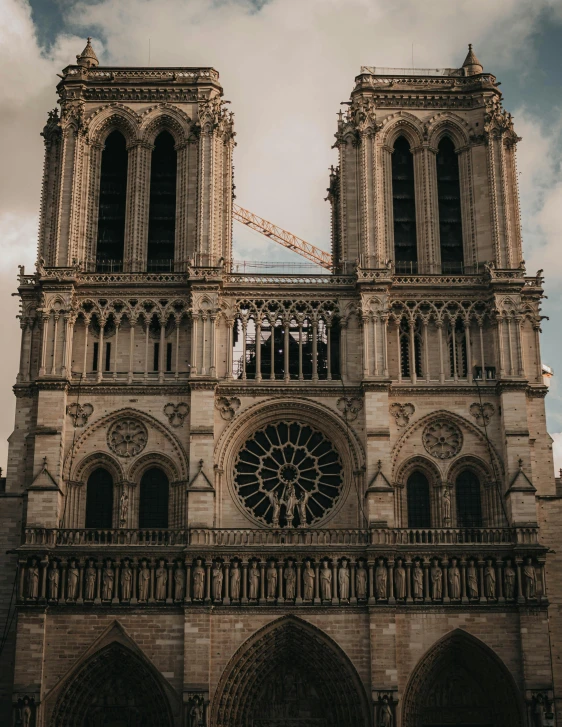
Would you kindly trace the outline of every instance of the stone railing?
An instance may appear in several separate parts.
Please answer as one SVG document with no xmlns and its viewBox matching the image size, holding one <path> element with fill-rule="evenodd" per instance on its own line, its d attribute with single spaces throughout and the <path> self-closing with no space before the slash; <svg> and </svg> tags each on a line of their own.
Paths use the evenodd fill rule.
<svg viewBox="0 0 562 727">
<path fill-rule="evenodd" d="M 302 547 L 331 545 L 340 546 L 398 546 L 503 545 L 538 545 L 538 529 L 531 527 L 521 528 L 439 528 L 423 529 L 405 528 L 401 529 L 383 528 L 357 529 L 220 529 L 200 528 L 178 529 L 63 529 L 26 528 L 23 546 L 91 546 L 95 547 L 108 546 L 160 547 L 165 546 L 293 546 Z"/>
</svg>

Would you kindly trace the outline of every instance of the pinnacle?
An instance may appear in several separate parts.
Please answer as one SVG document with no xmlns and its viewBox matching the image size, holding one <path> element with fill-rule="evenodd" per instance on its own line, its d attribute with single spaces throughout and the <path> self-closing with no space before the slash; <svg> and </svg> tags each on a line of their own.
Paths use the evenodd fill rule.
<svg viewBox="0 0 562 727">
<path fill-rule="evenodd" d="M 463 63 L 463 68 L 467 69 L 467 75 L 474 75 L 483 72 L 483 67 L 473 51 L 472 45 L 470 42 L 468 45 L 468 52 L 466 57 Z"/>
<path fill-rule="evenodd" d="M 99 62 L 95 52 L 92 47 L 91 42 L 91 37 L 87 37 L 87 43 L 84 49 L 81 54 L 77 56 L 77 63 L 82 66 L 89 67 L 95 67 L 99 65 Z"/>
</svg>

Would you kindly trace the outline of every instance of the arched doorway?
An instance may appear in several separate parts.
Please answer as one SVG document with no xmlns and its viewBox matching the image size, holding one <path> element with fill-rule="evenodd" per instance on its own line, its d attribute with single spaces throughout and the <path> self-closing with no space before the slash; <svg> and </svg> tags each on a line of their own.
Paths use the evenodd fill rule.
<svg viewBox="0 0 562 727">
<path fill-rule="evenodd" d="M 289 724 L 293 727 L 366 727 L 370 726 L 369 708 L 363 686 L 349 658 L 331 639 L 310 624 L 293 617 L 284 617 L 260 630 L 238 650 L 225 669 L 214 698 L 212 724 L 216 727 L 275 727 Z"/>
<path fill-rule="evenodd" d="M 172 727 L 174 723 L 168 699 L 152 668 L 139 656 L 118 642 L 113 642 L 86 660 L 59 696 L 50 720 L 50 727 Z"/>
<path fill-rule="evenodd" d="M 511 674 L 494 652 L 476 638 L 460 629 L 438 641 L 422 659 L 414 671 L 406 688 L 402 711 L 402 727 L 444 727 L 455 725 L 462 727 L 522 727 L 521 699 Z"/>
</svg>

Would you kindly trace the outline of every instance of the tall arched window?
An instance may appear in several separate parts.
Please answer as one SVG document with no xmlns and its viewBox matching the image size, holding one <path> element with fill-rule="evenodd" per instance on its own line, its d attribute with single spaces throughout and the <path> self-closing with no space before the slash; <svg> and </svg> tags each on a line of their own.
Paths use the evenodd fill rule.
<svg viewBox="0 0 562 727">
<path fill-rule="evenodd" d="M 441 268 L 443 273 L 458 273 L 463 272 L 463 249 L 460 187 L 458 158 L 453 141 L 445 135 L 438 145 L 437 164 L 437 177 L 439 220 L 441 259 Z"/>
<path fill-rule="evenodd" d="M 430 494 L 429 483 L 425 475 L 418 471 L 411 474 L 407 482 L 407 497 L 408 527 L 413 528 L 431 528 Z"/>
<path fill-rule="evenodd" d="M 457 525 L 460 527 L 473 527 L 478 528 L 482 527 L 482 513 L 480 483 L 478 478 L 472 471 L 464 471 L 457 477 L 456 484 L 457 516 Z"/>
<path fill-rule="evenodd" d="M 106 271 L 122 271 L 124 254 L 125 222 L 128 156 L 125 139 L 119 131 L 114 131 L 107 137 L 102 155 L 100 181 L 98 225 L 96 259 L 96 270 L 101 272 Z"/>
<path fill-rule="evenodd" d="M 163 131 L 156 138 L 152 155 L 151 170 L 147 267 L 149 271 L 173 270 L 175 234 L 177 154 L 174 145 L 174 139 L 167 131 Z"/>
<path fill-rule="evenodd" d="M 417 246 L 414 171 L 413 158 L 408 141 L 401 136 L 395 142 L 392 157 L 392 184 L 394 231 L 394 246 L 395 268 L 397 272 L 410 273 L 417 273 Z"/>
<path fill-rule="evenodd" d="M 168 528 L 169 480 L 165 473 L 159 468 L 154 467 L 148 470 L 143 474 L 140 484 L 139 511 L 139 528 Z"/>
<path fill-rule="evenodd" d="M 399 329 L 400 351 L 400 355 L 401 377 L 406 378 L 411 377 L 411 361 L 410 357 L 411 345 L 411 339 L 410 326 L 407 320 L 401 318 Z M 416 321 L 414 328 L 414 359 L 416 376 L 420 377 L 423 375 L 422 358 L 422 346 L 423 344 L 419 321 Z"/>
<path fill-rule="evenodd" d="M 106 469 L 98 468 L 92 472 L 88 479 L 87 485 L 85 527 L 99 529 L 108 529 L 112 528 L 113 512 L 113 479 L 110 473 Z"/>
</svg>

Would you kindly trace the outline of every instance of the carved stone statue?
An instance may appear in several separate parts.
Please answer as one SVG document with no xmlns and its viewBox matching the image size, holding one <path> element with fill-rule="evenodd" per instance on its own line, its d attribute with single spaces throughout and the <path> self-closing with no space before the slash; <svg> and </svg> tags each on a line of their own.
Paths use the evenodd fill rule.
<svg viewBox="0 0 562 727">
<path fill-rule="evenodd" d="M 273 528 L 279 528 L 280 523 L 279 523 L 281 508 L 281 504 L 282 504 L 276 491 L 274 490 L 268 493 L 268 495 L 272 509 L 272 524 Z"/>
<path fill-rule="evenodd" d="M 95 596 L 95 592 L 97 576 L 97 572 L 95 567 L 93 559 L 88 559 L 88 566 L 85 571 L 85 594 L 84 596 L 85 600 L 94 600 Z"/>
<path fill-rule="evenodd" d="M 49 571 L 48 577 L 49 583 L 49 600 L 58 600 L 60 577 L 61 572 L 58 568 L 58 563 L 55 559 L 52 563 L 52 567 Z"/>
<path fill-rule="evenodd" d="M 22 727 L 31 727 L 32 723 L 32 716 L 33 716 L 29 698 L 26 696 L 23 701 L 23 705 L 21 709 L 21 721 Z"/>
<path fill-rule="evenodd" d="M 423 599 L 423 569 L 420 564 L 420 561 L 415 561 L 413 572 L 413 595 L 414 599 Z"/>
<path fill-rule="evenodd" d="M 399 558 L 396 563 L 395 574 L 394 578 L 395 584 L 395 595 L 396 599 L 401 600 L 406 599 L 406 571 L 403 565 L 403 561 Z"/>
<path fill-rule="evenodd" d="M 486 596 L 488 600 L 495 600 L 496 596 L 496 576 L 495 569 L 493 565 L 492 560 L 488 559 L 486 562 L 486 566 L 484 572 L 484 576 L 485 588 Z"/>
<path fill-rule="evenodd" d="M 387 569 L 383 559 L 379 557 L 377 567 L 375 573 L 376 595 L 377 599 L 382 600 L 387 599 Z"/>
<path fill-rule="evenodd" d="M 249 600 L 257 600 L 259 596 L 259 584 L 260 576 L 256 561 L 252 560 L 248 575 L 249 581 Z"/>
<path fill-rule="evenodd" d="M 174 601 L 182 601 L 184 597 L 185 589 L 185 571 L 181 563 L 178 563 L 174 573 Z"/>
<path fill-rule="evenodd" d="M 339 598 L 345 601 L 349 600 L 350 574 L 348 567 L 348 560 L 343 557 L 338 573 Z"/>
<path fill-rule="evenodd" d="M 299 527 L 304 529 L 307 525 L 307 504 L 311 494 L 307 491 L 303 490 L 301 496 L 298 500 L 297 505 L 299 516 Z"/>
<path fill-rule="evenodd" d="M 523 570 L 524 590 L 525 596 L 527 600 L 536 598 L 536 573 L 535 568 L 532 563 L 532 559 L 529 557 L 525 559 L 525 564 Z"/>
<path fill-rule="evenodd" d="M 276 595 L 277 587 L 277 582 L 278 576 L 275 561 L 269 561 L 268 566 L 266 573 L 267 587 L 267 599 L 275 599 Z"/>
<path fill-rule="evenodd" d="M 294 561 L 291 559 L 289 559 L 286 566 L 284 570 L 285 592 L 285 599 L 289 600 L 293 600 L 295 598 L 296 576 L 294 565 Z"/>
<path fill-rule="evenodd" d="M 359 558 L 358 564 L 356 570 L 356 592 L 358 600 L 366 600 L 367 596 L 367 571 L 364 566 L 364 560 Z"/>
<path fill-rule="evenodd" d="M 309 601 L 313 600 L 315 573 L 310 560 L 305 560 L 305 567 L 303 575 L 304 589 L 304 600 Z"/>
<path fill-rule="evenodd" d="M 232 600 L 240 600 L 240 595 L 241 572 L 240 570 L 238 561 L 233 561 L 231 566 L 230 575 L 230 595 Z"/>
<path fill-rule="evenodd" d="M 222 600 L 222 592 L 224 575 L 223 572 L 222 565 L 219 561 L 215 561 L 213 565 L 212 574 L 212 585 L 213 601 L 218 602 Z"/>
<path fill-rule="evenodd" d="M 205 571 L 202 565 L 202 560 L 199 558 L 197 558 L 195 567 L 193 569 L 193 600 L 198 601 L 202 601 L 204 597 L 205 575 Z"/>
<path fill-rule="evenodd" d="M 326 601 L 331 600 L 332 596 L 332 573 L 331 569 L 327 560 L 322 561 L 322 567 L 320 571 L 320 582 L 321 600 Z"/>
<path fill-rule="evenodd" d="M 391 706 L 390 707 L 388 695 L 385 694 L 381 700 L 379 697 L 379 709 L 378 716 L 377 727 L 394 727 L 394 719 Z"/>
<path fill-rule="evenodd" d="M 533 727 L 546 727 L 547 723 L 547 711 L 549 711 L 548 701 L 544 694 L 539 692 L 532 697 L 532 711 Z"/>
<path fill-rule="evenodd" d="M 79 578 L 79 569 L 76 565 L 76 560 L 71 558 L 67 574 L 67 600 L 76 601 L 78 596 Z"/>
<path fill-rule="evenodd" d="M 431 569 L 432 591 L 433 600 L 438 600 L 442 599 L 443 581 L 443 572 L 441 568 L 437 559 L 433 559 L 433 565 Z"/>
<path fill-rule="evenodd" d="M 451 495 L 449 487 L 443 488 L 442 496 L 443 518 L 443 523 L 445 527 L 449 527 L 451 524 Z"/>
<path fill-rule="evenodd" d="M 132 581 L 133 575 L 132 570 L 130 566 L 130 561 L 127 557 L 123 562 L 123 566 L 121 570 L 120 580 L 121 586 L 121 599 L 124 601 L 128 601 L 131 599 L 132 589 Z"/>
<path fill-rule="evenodd" d="M 448 573 L 449 597 L 453 600 L 457 600 L 461 598 L 461 575 L 457 563 L 457 559 L 453 557 Z"/>
<path fill-rule="evenodd" d="M 37 599 L 39 594 L 39 569 L 37 565 L 37 560 L 32 557 L 30 566 L 28 567 L 27 582 L 27 597 L 31 599 Z"/>
<path fill-rule="evenodd" d="M 201 697 L 197 696 L 192 699 L 191 705 L 189 709 L 189 727 L 203 727 L 204 710 L 203 701 Z"/>
<path fill-rule="evenodd" d="M 506 600 L 513 600 L 515 596 L 515 585 L 516 573 L 511 564 L 513 562 L 509 559 L 507 559 L 504 571 L 504 591 Z"/>
<path fill-rule="evenodd" d="M 114 584 L 115 573 L 113 568 L 111 559 L 107 559 L 102 574 L 102 600 L 111 600 L 113 596 L 113 592 Z"/>
<path fill-rule="evenodd" d="M 124 488 L 120 498 L 120 522 L 121 526 L 126 525 L 127 521 L 128 510 L 129 504 L 129 496 Z"/>
<path fill-rule="evenodd" d="M 470 560 L 467 570 L 467 585 L 468 595 L 469 599 L 476 599 L 479 597 L 478 584 L 478 577 L 477 570 L 475 566 L 474 560 Z"/>
<path fill-rule="evenodd" d="M 160 558 L 159 563 L 159 567 L 156 569 L 155 574 L 156 585 L 155 590 L 155 599 L 161 601 L 166 599 L 166 592 L 168 577 L 168 575 L 164 560 Z"/>
<path fill-rule="evenodd" d="M 297 506 L 298 501 L 293 483 L 289 482 L 285 487 L 281 499 L 281 504 L 285 505 L 286 528 L 292 528 L 295 514 L 295 509 Z"/>
<path fill-rule="evenodd" d="M 147 561 L 143 560 L 141 563 L 141 565 L 138 577 L 139 601 L 148 601 L 149 594 L 150 576 L 150 570 L 149 572 Z"/>
</svg>

